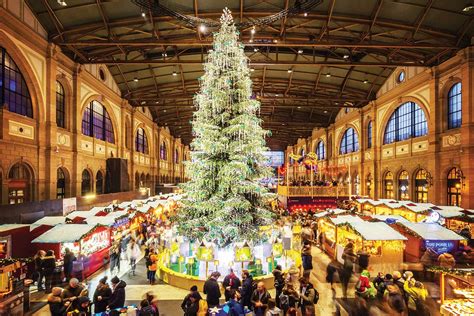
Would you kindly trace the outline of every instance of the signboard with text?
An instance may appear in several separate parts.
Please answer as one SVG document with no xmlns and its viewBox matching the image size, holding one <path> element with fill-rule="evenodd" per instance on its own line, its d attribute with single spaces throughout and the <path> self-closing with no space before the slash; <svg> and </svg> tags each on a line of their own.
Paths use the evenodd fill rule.
<svg viewBox="0 0 474 316">
<path fill-rule="evenodd" d="M 438 254 L 449 252 L 454 249 L 455 245 L 454 241 L 440 241 L 426 240 L 425 245 L 427 249 L 429 248 L 433 250 Z"/>
</svg>

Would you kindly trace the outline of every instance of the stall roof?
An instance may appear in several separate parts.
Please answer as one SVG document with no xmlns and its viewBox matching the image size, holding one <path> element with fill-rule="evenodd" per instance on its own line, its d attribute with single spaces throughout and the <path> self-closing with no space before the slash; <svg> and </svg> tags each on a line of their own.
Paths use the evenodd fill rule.
<svg viewBox="0 0 474 316">
<path fill-rule="evenodd" d="M 318 218 L 333 214 L 336 215 L 341 214 L 346 212 L 350 212 L 351 211 L 347 210 L 336 208 L 337 209 L 332 209 L 320 212 L 313 215 L 314 217 Z"/>
<path fill-rule="evenodd" d="M 462 211 L 463 209 L 463 208 L 456 206 L 444 206 L 434 205 L 430 208 L 437 211 Z"/>
<path fill-rule="evenodd" d="M 136 209 L 137 211 L 143 213 L 147 213 L 150 208 L 151 207 L 153 206 L 146 204 L 142 206 L 141 206 Z"/>
<path fill-rule="evenodd" d="M 87 218 L 93 216 L 97 216 L 95 215 L 101 211 L 102 210 L 96 210 L 92 209 L 88 211 L 74 211 L 66 215 L 67 218 L 72 219 L 77 218 L 75 217 Z"/>
<path fill-rule="evenodd" d="M 407 222 L 409 221 L 402 216 L 398 215 L 368 215 L 371 217 L 375 219 L 382 220 L 380 221 L 385 221 L 388 219 L 393 219 L 397 221 L 398 222 Z"/>
<path fill-rule="evenodd" d="M 42 218 L 35 222 L 30 225 L 30 231 L 42 225 L 53 226 L 55 226 L 59 224 L 64 224 L 66 220 L 66 217 L 62 216 L 46 216 Z"/>
<path fill-rule="evenodd" d="M 115 211 L 107 214 L 106 217 L 110 217 L 116 219 L 116 218 L 128 216 L 128 211 L 122 210 L 124 211 Z"/>
<path fill-rule="evenodd" d="M 464 240 L 463 237 L 448 229 L 436 223 L 420 223 L 404 222 L 399 223 L 404 226 L 408 229 L 419 235 L 421 237 L 426 240 Z"/>
<path fill-rule="evenodd" d="M 420 213 L 428 211 L 430 211 L 434 204 L 428 203 L 413 203 L 415 202 L 405 203 L 401 202 L 400 204 L 401 204 L 410 210 L 416 213 Z"/>
<path fill-rule="evenodd" d="M 90 225 L 102 225 L 110 227 L 114 225 L 115 221 L 115 219 L 114 217 L 104 216 L 94 216 L 86 219 L 86 223 Z"/>
<path fill-rule="evenodd" d="M 361 235 L 364 240 L 407 240 L 407 238 L 385 223 L 381 222 L 367 222 L 361 221 L 363 222 L 354 222 L 350 223 L 350 226 Z"/>
<path fill-rule="evenodd" d="M 384 202 L 380 200 L 366 199 L 356 199 L 357 202 L 361 204 L 366 203 L 368 203 L 374 205 L 374 206 L 379 205 L 384 203 Z"/>
<path fill-rule="evenodd" d="M 462 212 L 457 210 L 434 210 L 439 213 L 441 217 L 446 218 L 450 218 L 462 216 L 466 215 Z"/>
<path fill-rule="evenodd" d="M 4 232 L 7 231 L 24 227 L 29 226 L 28 224 L 4 224 L 0 225 L 0 232 Z"/>
<path fill-rule="evenodd" d="M 31 242 L 34 243 L 56 243 L 75 242 L 79 241 L 81 237 L 85 235 L 95 229 L 97 225 L 83 224 L 62 224 L 54 227 L 49 230 L 38 237 Z"/>
<path fill-rule="evenodd" d="M 335 225 L 338 225 L 346 223 L 351 223 L 351 224 L 355 222 L 363 222 L 365 221 L 361 218 L 357 216 L 349 215 L 339 215 L 341 216 L 333 217 L 335 218 L 331 217 L 329 218 L 331 222 Z"/>
</svg>

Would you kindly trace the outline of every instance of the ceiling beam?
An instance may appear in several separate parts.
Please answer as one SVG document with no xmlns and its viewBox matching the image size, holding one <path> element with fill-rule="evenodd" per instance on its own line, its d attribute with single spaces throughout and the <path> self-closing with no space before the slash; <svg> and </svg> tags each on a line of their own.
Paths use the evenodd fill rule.
<svg viewBox="0 0 474 316">
<path fill-rule="evenodd" d="M 262 102 L 269 101 L 298 101 L 305 102 L 322 101 L 341 102 L 339 103 L 350 102 L 354 103 L 357 102 L 368 102 L 372 100 L 368 98 L 335 97 L 321 96 L 302 97 L 282 96 L 270 96 L 266 95 L 258 98 L 258 100 Z M 162 102 L 171 102 L 193 100 L 193 95 L 169 96 L 163 95 L 159 98 L 148 97 L 138 98 L 132 97 L 127 100 L 134 101 L 158 101 L 162 104 Z M 349 104 L 338 106 L 339 107 L 356 107 Z M 155 106 L 158 104 L 149 104 L 143 106 Z"/>
</svg>

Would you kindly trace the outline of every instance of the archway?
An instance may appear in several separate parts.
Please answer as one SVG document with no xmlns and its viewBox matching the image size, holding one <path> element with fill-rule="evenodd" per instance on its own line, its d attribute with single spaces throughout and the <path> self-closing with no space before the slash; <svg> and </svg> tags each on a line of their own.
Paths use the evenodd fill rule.
<svg viewBox="0 0 474 316">
<path fill-rule="evenodd" d="M 31 167 L 25 163 L 21 162 L 18 162 L 11 167 L 8 176 L 8 204 L 18 204 L 34 200 L 33 199 L 33 173 Z"/>
<path fill-rule="evenodd" d="M 99 170 L 96 175 L 96 194 L 99 195 L 104 193 L 104 179 L 103 174 L 101 170 Z"/>
<path fill-rule="evenodd" d="M 92 192 L 92 179 L 91 174 L 88 169 L 84 169 L 82 173 L 81 190 L 81 195 L 84 196 Z"/>
<path fill-rule="evenodd" d="M 447 204 L 453 206 L 460 206 L 461 204 L 461 192 L 462 184 L 461 182 L 462 172 L 459 168 L 453 167 L 453 168 L 449 170 L 447 177 Z"/>
</svg>

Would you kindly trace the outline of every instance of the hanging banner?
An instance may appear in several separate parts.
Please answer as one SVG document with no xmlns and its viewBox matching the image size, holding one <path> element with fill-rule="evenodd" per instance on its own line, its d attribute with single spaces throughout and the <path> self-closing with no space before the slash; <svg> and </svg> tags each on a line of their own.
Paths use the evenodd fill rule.
<svg viewBox="0 0 474 316">
<path fill-rule="evenodd" d="M 74 198 L 67 198 L 62 200 L 63 202 L 63 216 L 65 216 L 70 213 L 76 210 L 77 208 L 77 202 L 76 197 L 72 197 Z"/>
</svg>

